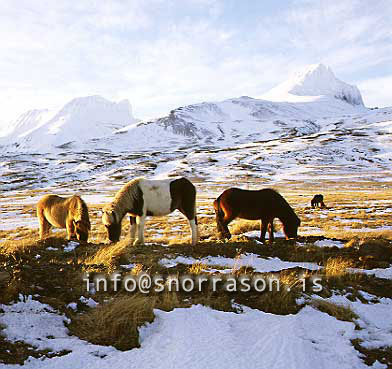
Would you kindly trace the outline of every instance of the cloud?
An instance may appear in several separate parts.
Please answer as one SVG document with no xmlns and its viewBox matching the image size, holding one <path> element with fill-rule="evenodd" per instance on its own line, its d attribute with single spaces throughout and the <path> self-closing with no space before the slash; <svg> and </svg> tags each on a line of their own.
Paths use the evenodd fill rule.
<svg viewBox="0 0 392 369">
<path fill-rule="evenodd" d="M 388 107 L 392 106 L 392 75 L 388 75 L 383 77 L 368 79 L 363 81 L 358 84 L 358 86 L 361 91 L 364 98 L 364 102 L 366 106 L 371 107 L 377 106 L 380 107 Z"/>
<path fill-rule="evenodd" d="M 391 29 L 388 21 L 392 16 L 392 2 L 382 0 L 371 4 L 364 1 L 295 1 L 284 7 L 268 8 L 263 2 L 247 3 L 233 3 L 217 0 L 192 0 L 184 2 L 176 0 L 117 0 L 107 1 L 85 0 L 76 2 L 63 0 L 38 2 L 3 0 L 0 4 L 0 54 L 0 103 L 4 108 L 0 121 L 5 121 L 29 108 L 53 107 L 64 104 L 71 98 L 84 95 L 99 94 L 111 99 L 130 98 L 136 116 L 145 117 L 161 115 L 180 105 L 245 95 L 257 96 L 279 83 L 295 70 L 305 64 L 321 62 L 331 66 L 340 78 L 350 83 L 360 82 L 364 87 L 371 78 L 382 83 L 382 76 L 391 63 L 392 54 Z M 384 99 L 383 94 L 374 87 L 372 99 Z"/>
</svg>

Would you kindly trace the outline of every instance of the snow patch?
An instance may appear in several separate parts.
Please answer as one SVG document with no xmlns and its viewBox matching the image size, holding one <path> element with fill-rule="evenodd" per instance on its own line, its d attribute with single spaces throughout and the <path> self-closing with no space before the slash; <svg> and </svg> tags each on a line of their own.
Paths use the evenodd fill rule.
<svg viewBox="0 0 392 369">
<path fill-rule="evenodd" d="M 238 269 L 242 267 L 250 267 L 254 268 L 256 272 L 274 272 L 286 269 L 299 267 L 311 270 L 319 270 L 322 268 L 315 263 L 307 262 L 295 262 L 283 261 L 276 257 L 274 258 L 262 258 L 255 254 L 251 253 L 246 253 L 237 258 L 228 258 L 220 256 L 210 256 L 199 259 L 188 257 L 179 256 L 173 259 L 169 259 L 165 258 L 160 260 L 159 264 L 167 268 L 171 268 L 179 264 L 184 264 L 191 265 L 197 263 L 201 263 L 210 266 L 217 266 L 224 267 L 226 273 L 228 268 L 233 269 Z M 221 271 L 213 269 L 215 271 Z"/>
</svg>

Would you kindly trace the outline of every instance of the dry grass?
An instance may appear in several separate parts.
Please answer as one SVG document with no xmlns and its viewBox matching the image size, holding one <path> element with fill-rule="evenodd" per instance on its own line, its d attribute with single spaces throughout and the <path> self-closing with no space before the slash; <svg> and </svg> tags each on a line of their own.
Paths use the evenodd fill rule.
<svg viewBox="0 0 392 369">
<path fill-rule="evenodd" d="M 197 263 L 193 263 L 188 269 L 188 272 L 192 274 L 199 274 L 204 273 L 207 268 L 208 270 L 208 266 L 207 265 L 200 262 L 195 262 Z"/>
<path fill-rule="evenodd" d="M 27 254 L 31 252 L 36 251 L 46 246 L 58 247 L 62 247 L 66 241 L 65 240 L 65 233 L 59 233 L 52 237 L 49 237 L 41 241 L 36 237 L 28 237 L 18 240 L 5 240 L 4 242 L 0 242 L 0 255 L 8 257 L 15 257 L 16 255 Z"/>
<path fill-rule="evenodd" d="M 28 252 L 28 250 L 32 248 L 36 248 L 38 246 L 37 241 L 36 239 L 28 238 L 25 239 L 12 241 L 5 240 L 7 241 L 5 241 L 0 243 L 0 254 L 2 254 L 8 256 L 14 255 L 17 253 L 24 253 Z"/>
<path fill-rule="evenodd" d="M 353 312 L 350 306 L 345 306 L 340 304 L 336 304 L 329 301 L 318 299 L 314 299 L 316 300 L 312 300 L 311 305 L 315 308 L 329 315 L 334 317 L 339 320 L 344 321 L 354 322 L 358 318 L 357 314 Z"/>
<path fill-rule="evenodd" d="M 356 237 L 353 238 L 349 240 L 345 243 L 344 247 L 348 248 L 353 247 L 357 247 L 359 244 L 359 239 Z"/>
<path fill-rule="evenodd" d="M 137 294 L 133 295 L 117 296 L 110 301 L 101 305 L 96 308 L 90 309 L 85 313 L 80 315 L 74 315 L 68 328 L 72 334 L 77 336 L 92 343 L 100 345 L 110 345 L 115 347 L 120 350 L 128 350 L 136 347 L 140 347 L 138 328 L 147 323 L 151 323 L 154 319 L 153 309 L 160 309 L 166 311 L 170 311 L 176 308 L 191 307 L 191 301 L 185 301 L 178 293 L 166 291 L 157 295 L 147 295 Z M 192 303 L 203 303 L 212 307 L 222 310 L 232 309 L 230 302 L 227 306 L 229 299 L 215 298 L 211 296 L 201 295 L 192 300 Z"/>
<path fill-rule="evenodd" d="M 154 317 L 153 310 L 156 304 L 156 299 L 138 295 L 128 296 L 117 297 L 108 303 L 104 304 L 81 315 L 75 316 L 68 328 L 71 333 L 83 339 L 95 344 L 102 345 L 111 345 L 121 350 L 127 350 L 135 347 L 139 347 L 139 335 L 138 328 L 144 324 L 153 321 Z"/>
<path fill-rule="evenodd" d="M 131 274 L 136 275 L 138 275 L 143 272 L 143 264 L 138 263 L 132 268 L 131 273 Z"/>
<path fill-rule="evenodd" d="M 167 238 L 163 238 L 160 240 L 164 242 L 162 243 L 167 243 L 169 245 L 174 245 L 184 243 L 185 239 L 179 236 L 172 236 Z"/>
<path fill-rule="evenodd" d="M 230 227 L 231 233 L 235 235 L 243 234 L 243 233 L 260 229 L 260 222 L 258 221 L 252 221 L 241 219 L 236 219 Z"/>
<path fill-rule="evenodd" d="M 343 258 L 344 257 L 330 257 L 327 261 L 324 268 L 325 275 L 329 277 L 334 277 L 344 275 L 348 273 L 347 269 L 350 268 L 354 267 L 355 265 L 352 260 Z"/>
<path fill-rule="evenodd" d="M 123 240 L 117 243 L 106 245 L 101 248 L 92 256 L 84 260 L 84 264 L 93 266 L 98 265 L 102 265 L 106 267 L 109 271 L 113 271 L 116 265 L 121 262 L 126 263 L 128 262 L 129 252 L 131 247 L 129 244 L 129 240 Z"/>
<path fill-rule="evenodd" d="M 324 236 L 328 238 L 335 238 L 343 240 L 349 240 L 353 238 L 353 237 L 357 237 L 363 240 L 373 238 L 380 238 L 390 240 L 392 240 L 392 230 L 379 230 L 375 229 L 374 231 L 372 230 L 361 232 L 357 232 L 354 231 L 335 229 L 337 230 L 329 230 L 324 233 Z"/>
<path fill-rule="evenodd" d="M 285 271 L 285 270 L 280 273 L 279 278 L 281 286 L 282 286 L 287 289 L 290 290 L 297 288 L 302 288 L 304 278 L 306 278 L 310 276 L 310 274 L 306 274 L 306 273 L 299 278 L 297 272 L 288 270 Z"/>
<path fill-rule="evenodd" d="M 280 290 L 274 290 L 262 293 L 260 293 L 256 296 L 251 296 L 254 298 L 250 301 L 248 301 L 244 304 L 253 308 L 269 313 L 282 315 L 293 314 L 297 313 L 301 308 L 301 306 L 297 304 L 297 298 L 299 298 L 301 293 L 299 289 L 294 288 L 294 289 L 289 290 L 285 288 L 280 288 Z M 238 299 L 237 302 L 243 303 L 242 299 Z"/>
</svg>

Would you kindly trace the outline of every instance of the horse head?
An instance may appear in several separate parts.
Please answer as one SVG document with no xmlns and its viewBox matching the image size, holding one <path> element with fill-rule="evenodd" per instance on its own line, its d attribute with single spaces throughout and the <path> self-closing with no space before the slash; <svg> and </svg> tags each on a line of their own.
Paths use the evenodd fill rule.
<svg viewBox="0 0 392 369">
<path fill-rule="evenodd" d="M 293 214 L 294 216 L 288 220 L 286 220 L 283 224 L 283 230 L 287 240 L 292 239 L 296 239 L 298 235 L 298 229 L 300 225 L 300 220 L 297 215 Z"/>
<path fill-rule="evenodd" d="M 87 242 L 90 228 L 91 228 L 90 223 L 87 223 L 81 220 L 74 220 L 73 223 L 76 235 L 78 241 Z"/>
<path fill-rule="evenodd" d="M 121 220 L 119 221 L 115 211 L 111 208 L 104 208 L 103 210 L 102 221 L 107 231 L 107 233 L 108 237 L 111 242 L 118 242 L 120 238 L 121 232 Z"/>
</svg>

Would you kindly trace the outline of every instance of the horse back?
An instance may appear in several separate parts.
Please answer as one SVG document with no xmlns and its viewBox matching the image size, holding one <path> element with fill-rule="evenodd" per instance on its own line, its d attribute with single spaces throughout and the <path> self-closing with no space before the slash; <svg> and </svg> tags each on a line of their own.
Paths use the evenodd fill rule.
<svg viewBox="0 0 392 369">
<path fill-rule="evenodd" d="M 272 189 L 252 190 L 245 190 L 237 188 L 230 188 L 222 193 L 217 200 L 219 206 L 226 214 L 230 214 L 232 217 L 236 217 L 253 220 L 272 217 L 279 217 L 283 213 L 288 212 L 292 209 L 283 197 L 279 193 Z"/>
<path fill-rule="evenodd" d="M 71 218 L 77 220 L 84 220 L 89 227 L 88 207 L 81 198 L 76 195 L 66 198 L 55 195 L 44 195 L 39 201 L 37 205 L 37 216 L 43 216 L 55 227 L 65 228 L 67 219 Z"/>
<path fill-rule="evenodd" d="M 68 211 L 66 206 L 63 205 L 67 199 L 56 195 L 44 195 L 39 201 L 37 205 L 37 213 L 38 217 L 43 217 L 51 224 L 56 227 L 65 228 L 66 224 L 66 220 Z"/>
</svg>

